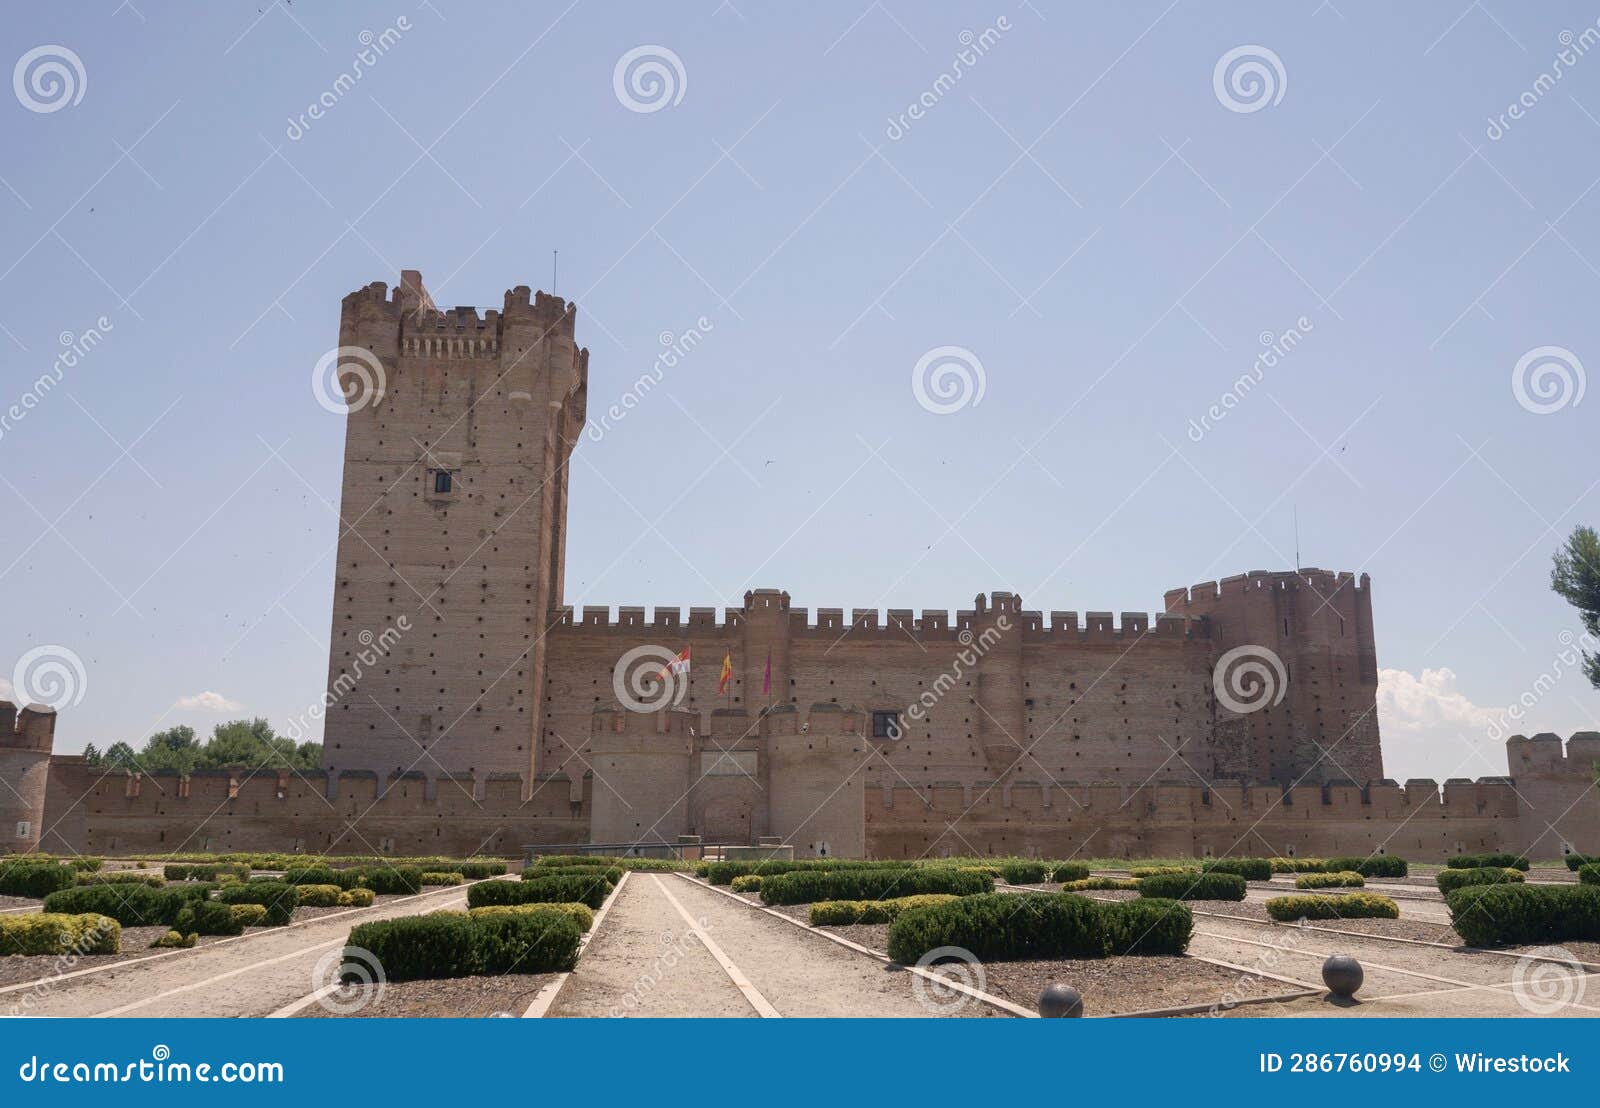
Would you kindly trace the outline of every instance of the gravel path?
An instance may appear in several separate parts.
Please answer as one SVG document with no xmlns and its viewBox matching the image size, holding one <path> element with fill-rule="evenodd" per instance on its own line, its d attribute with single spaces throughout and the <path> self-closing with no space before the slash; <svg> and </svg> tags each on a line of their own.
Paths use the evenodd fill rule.
<svg viewBox="0 0 1600 1108">
<path fill-rule="evenodd" d="M 518 1018 L 526 1010 L 541 987 L 554 978 L 553 974 L 485 976 L 386 983 L 380 995 L 355 989 L 330 994 L 325 1003 L 313 1003 L 296 1015 L 305 1018 L 359 1018 L 440 1017 L 463 1018 L 496 1017 Z"/>
<path fill-rule="evenodd" d="M 128 1015 L 138 1017 L 225 1017 L 266 1015 L 312 992 L 316 965 L 327 952 L 341 949 L 352 927 L 359 922 L 465 906 L 464 887 L 425 894 L 417 899 L 397 898 L 340 916 L 323 915 L 289 927 L 251 929 L 242 938 L 201 940 L 201 946 L 141 962 L 137 956 L 167 953 L 128 949 L 123 957 L 128 964 L 83 976 L 56 978 L 48 975 L 32 987 L 0 993 L 0 1003 L 10 1002 L 20 992 L 31 998 L 30 1014 L 57 1016 Z M 124 947 L 135 945 L 129 934 L 146 935 L 151 929 L 129 929 L 124 932 Z M 94 959 L 82 959 L 70 972 L 89 968 Z M 43 972 L 54 975 L 53 963 Z"/>
<path fill-rule="evenodd" d="M 913 988 L 913 975 L 794 927 L 693 882 L 671 875 L 637 874 L 631 878 L 551 1010 L 553 1016 L 607 1015 L 680 1016 L 755 1016 L 757 1005 L 736 987 L 727 969 L 714 958 L 671 903 L 674 897 L 733 967 L 733 972 L 782 1017 L 995 1015 L 995 1011 L 978 1003 L 946 1009 L 935 1003 L 924 1005 Z"/>
</svg>

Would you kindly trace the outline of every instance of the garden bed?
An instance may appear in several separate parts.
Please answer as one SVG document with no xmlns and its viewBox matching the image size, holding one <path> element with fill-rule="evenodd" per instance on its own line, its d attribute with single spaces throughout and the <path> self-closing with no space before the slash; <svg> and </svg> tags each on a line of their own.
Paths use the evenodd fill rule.
<svg viewBox="0 0 1600 1108">
<path fill-rule="evenodd" d="M 387 983 L 376 1002 L 360 1003 L 358 992 L 353 989 L 332 994 L 323 1002 L 313 1002 L 296 1015 L 305 1018 L 363 1018 L 372 1017 L 475 1018 L 499 1016 L 521 1017 L 542 987 L 554 980 L 555 974 L 510 974 L 438 979 L 427 979 Z M 351 1010 L 336 1010 L 346 1004 Z"/>
<path fill-rule="evenodd" d="M 0 987 L 23 983 L 158 953 L 166 953 L 166 948 L 150 949 L 150 943 L 164 936 L 169 929 L 164 926 L 150 927 L 122 927 L 121 932 L 121 952 L 114 954 L 72 956 L 68 955 L 18 955 L 0 956 Z M 0 995 L 0 1013 L 7 1013 L 26 993 L 25 989 L 13 993 Z M 200 936 L 197 947 L 218 941 L 226 936 Z"/>
<path fill-rule="evenodd" d="M 1253 977 L 1190 957 L 1144 956 L 1083 960 L 984 963 L 985 991 L 1035 1011 L 1040 990 L 1048 983 L 1057 982 L 1075 987 L 1084 995 L 1086 1016 L 1116 1015 L 1154 1009 L 1241 1001 L 1295 992 L 1294 986 L 1269 978 Z"/>
</svg>

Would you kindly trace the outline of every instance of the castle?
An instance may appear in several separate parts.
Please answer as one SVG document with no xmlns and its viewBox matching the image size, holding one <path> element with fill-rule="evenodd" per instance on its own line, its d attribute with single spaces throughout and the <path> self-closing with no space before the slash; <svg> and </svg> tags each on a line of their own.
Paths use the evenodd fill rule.
<svg viewBox="0 0 1600 1108">
<path fill-rule="evenodd" d="M 1600 853 L 1600 802 L 1593 784 L 1600 734 L 1509 740 L 1509 777 L 1398 784 L 1384 778 L 1376 710 L 1377 668 L 1370 579 L 1315 569 L 1249 573 L 1166 592 L 1161 614 L 1027 611 L 1014 593 L 994 590 L 963 611 L 796 609 L 785 591 L 757 588 L 730 609 L 568 607 L 563 601 L 570 457 L 586 427 L 589 352 L 576 346 L 576 307 L 519 285 L 498 310 L 437 309 L 416 270 L 391 290 L 377 282 L 343 299 L 336 373 L 346 412 L 346 441 L 324 721 L 324 773 L 107 774 L 70 757 L 50 758 L 47 718 L 23 712 L 22 740 L 0 735 L 0 776 L 28 785 L 0 806 L 28 845 L 96 851 L 271 849 L 355 853 L 516 852 L 551 844 L 785 844 L 800 854 L 919 856 L 926 854 L 1142 855 L 1396 853 L 1418 859 L 1485 849 Z"/>
</svg>

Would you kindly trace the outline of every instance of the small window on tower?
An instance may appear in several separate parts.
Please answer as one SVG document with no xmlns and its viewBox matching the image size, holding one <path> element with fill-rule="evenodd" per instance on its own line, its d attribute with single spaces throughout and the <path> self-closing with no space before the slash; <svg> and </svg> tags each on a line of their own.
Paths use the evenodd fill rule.
<svg viewBox="0 0 1600 1108">
<path fill-rule="evenodd" d="M 449 470 L 435 470 L 433 476 L 433 491 L 437 494 L 449 494 L 452 490 L 452 476 Z"/>
<path fill-rule="evenodd" d="M 901 737 L 902 731 L 898 711 L 876 710 L 872 714 L 873 738 L 895 741 Z"/>
</svg>

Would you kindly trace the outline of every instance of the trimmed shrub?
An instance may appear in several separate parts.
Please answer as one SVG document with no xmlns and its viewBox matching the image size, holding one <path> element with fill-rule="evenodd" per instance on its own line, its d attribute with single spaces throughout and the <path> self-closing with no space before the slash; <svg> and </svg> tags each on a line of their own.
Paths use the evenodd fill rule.
<svg viewBox="0 0 1600 1108">
<path fill-rule="evenodd" d="M 1140 879 L 1138 886 L 1140 897 L 1161 899 L 1243 901 L 1246 894 L 1246 879 L 1236 874 L 1212 871 L 1195 874 L 1187 873 L 1158 875 Z"/>
<path fill-rule="evenodd" d="M 404 866 L 397 867 L 384 866 L 368 868 L 361 872 L 360 883 L 380 895 L 412 895 L 422 892 L 422 872 L 418 867 Z"/>
<path fill-rule="evenodd" d="M 824 901 L 811 904 L 809 922 L 814 926 L 844 926 L 856 924 L 877 924 L 890 923 L 904 911 L 951 902 L 959 898 L 952 894 L 920 894 L 886 900 L 868 901 Z"/>
<path fill-rule="evenodd" d="M 1269 881 L 1273 872 L 1271 860 L 1264 858 L 1222 858 L 1202 862 L 1201 873 L 1216 873 L 1237 875 L 1248 881 Z"/>
<path fill-rule="evenodd" d="M 563 866 L 595 863 L 615 866 L 628 870 L 666 872 L 670 871 L 699 872 L 699 867 L 712 864 L 708 862 L 689 863 L 676 859 L 646 858 L 593 855 L 548 855 L 539 857 L 534 864 L 540 866 Z"/>
<path fill-rule="evenodd" d="M 79 871 L 74 867 L 51 861 L 24 861 L 0 861 L 0 895 L 31 898 L 44 898 L 54 892 L 74 886 Z"/>
<path fill-rule="evenodd" d="M 1051 870 L 1050 881 L 1064 883 L 1084 880 L 1090 877 L 1090 867 L 1086 863 L 1060 861 L 1049 863 Z"/>
<path fill-rule="evenodd" d="M 164 866 L 163 871 L 167 881 L 187 881 L 191 880 L 210 881 L 218 881 L 225 877 L 244 879 L 250 877 L 251 867 L 244 865 L 221 863 L 217 864 L 171 864 Z"/>
<path fill-rule="evenodd" d="M 1408 875 L 1409 865 L 1403 858 L 1387 855 L 1374 855 L 1366 857 L 1351 856 L 1326 859 L 1325 869 L 1330 872 L 1354 871 L 1367 878 L 1380 877 L 1404 877 Z"/>
<path fill-rule="evenodd" d="M 1589 856 L 1578 854 L 1571 854 L 1564 857 L 1565 864 L 1569 871 L 1580 872 L 1583 866 L 1591 864 L 1600 864 L 1600 856 Z"/>
<path fill-rule="evenodd" d="M 228 905 L 235 921 L 245 928 L 256 926 L 270 926 L 267 922 L 269 912 L 266 906 L 255 903 L 239 903 Z"/>
<path fill-rule="evenodd" d="M 468 907 L 472 908 L 495 905 L 580 902 L 595 910 L 602 906 L 610 888 L 605 881 L 576 876 L 557 876 L 519 881 L 488 881 L 473 885 L 468 890 Z"/>
<path fill-rule="evenodd" d="M 425 871 L 420 875 L 423 886 L 459 886 L 465 883 L 465 878 L 461 874 L 453 872 L 431 872 Z"/>
<path fill-rule="evenodd" d="M 231 936 L 242 934 L 246 925 L 245 916 L 235 912 L 235 906 L 216 901 L 198 900 L 186 904 L 171 921 L 172 929 L 182 934 L 194 934 Z M 265 909 L 256 904 L 249 907 L 260 908 L 264 919 Z"/>
<path fill-rule="evenodd" d="M 581 931 L 586 932 L 593 926 L 594 912 L 585 904 L 574 902 L 567 903 L 531 903 L 515 905 L 494 905 L 469 909 L 468 915 L 475 918 L 485 915 L 511 913 L 559 912 L 571 918 L 579 927 Z"/>
<path fill-rule="evenodd" d="M 949 893 L 962 896 L 993 892 L 993 880 L 986 875 L 964 872 L 950 867 L 896 870 L 872 869 L 829 871 L 806 870 L 766 877 L 761 890 L 762 903 L 772 905 L 794 904 L 830 900 L 876 900 L 927 893 Z"/>
<path fill-rule="evenodd" d="M 310 907 L 337 907 L 344 892 L 336 885 L 301 884 L 296 886 L 299 906 Z M 371 890 L 363 890 L 370 894 Z"/>
<path fill-rule="evenodd" d="M 1525 872 L 1530 868 L 1530 863 L 1525 857 L 1508 853 L 1486 853 L 1482 854 L 1469 854 L 1453 856 L 1446 861 L 1446 867 L 1450 869 L 1510 868 Z"/>
<path fill-rule="evenodd" d="M 748 874 L 771 876 L 803 871 L 892 870 L 915 868 L 916 863 L 904 860 L 823 859 L 784 860 L 776 859 L 704 862 L 695 866 L 695 872 L 713 885 L 727 885 L 734 877 Z M 927 868 L 953 868 L 963 863 L 960 859 L 940 859 L 928 864 Z"/>
<path fill-rule="evenodd" d="M 1030 861 L 1003 861 L 996 864 L 1002 879 L 1009 884 L 1020 885 L 1042 883 L 1051 872 L 1045 863 Z"/>
<path fill-rule="evenodd" d="M 225 904 L 260 904 L 267 909 L 264 926 L 282 926 L 288 924 L 298 903 L 298 886 L 280 882 L 253 881 L 243 884 L 229 886 L 219 889 L 216 895 L 217 902 Z"/>
<path fill-rule="evenodd" d="M 358 881 L 362 872 L 358 870 L 337 871 L 329 866 L 314 865 L 287 868 L 281 880 L 285 883 L 296 885 L 334 885 L 341 888 L 353 887 Z"/>
<path fill-rule="evenodd" d="M 1266 902 L 1267 913 L 1276 921 L 1287 922 L 1303 919 L 1323 920 L 1367 918 L 1399 919 L 1399 907 L 1391 898 L 1369 893 L 1354 893 L 1340 896 L 1297 895 L 1272 898 Z"/>
<path fill-rule="evenodd" d="M 1130 876 L 1136 879 L 1177 874 L 1197 874 L 1201 872 L 1198 866 L 1143 866 L 1130 869 Z"/>
<path fill-rule="evenodd" d="M 761 875 L 747 874 L 733 878 L 730 886 L 732 891 L 741 893 L 748 892 L 759 892 L 765 878 Z"/>
<path fill-rule="evenodd" d="M 1578 875 L 1579 881 L 1582 885 L 1600 886 L 1600 863 L 1593 862 L 1578 867 L 1576 871 Z"/>
<path fill-rule="evenodd" d="M 157 889 L 137 884 L 124 885 L 77 886 L 58 890 L 45 897 L 43 907 L 44 912 L 72 914 L 97 913 L 110 917 L 124 926 L 149 926 L 171 923 L 178 912 L 191 900 L 188 891 L 168 888 Z M 209 889 L 209 885 L 195 884 L 194 888 Z"/>
<path fill-rule="evenodd" d="M 1358 888 L 1365 886 L 1365 879 L 1360 873 L 1353 871 L 1340 871 L 1338 872 L 1310 873 L 1299 874 L 1295 879 L 1295 887 L 1299 889 L 1312 889 L 1341 887 Z"/>
<path fill-rule="evenodd" d="M 1570 941 L 1600 941 L 1600 887 L 1585 885 L 1534 885 L 1510 883 L 1463 887 L 1445 895 L 1455 930 L 1471 946 L 1548 944 Z"/>
<path fill-rule="evenodd" d="M 47 912 L 0 916 L 0 955 L 63 955 L 114 954 L 120 951 L 121 925 L 114 919 L 97 913 L 61 914 Z"/>
<path fill-rule="evenodd" d="M 1514 869 L 1490 867 L 1468 869 L 1448 868 L 1440 871 L 1436 876 L 1436 882 L 1441 893 L 1447 894 L 1461 888 L 1478 885 L 1513 883 L 1521 883 L 1526 880 L 1521 872 Z"/>
<path fill-rule="evenodd" d="M 1096 891 L 1137 891 L 1139 887 L 1139 880 L 1093 876 L 1063 883 L 1061 892 Z"/>
<path fill-rule="evenodd" d="M 137 884 L 157 888 L 164 886 L 166 882 L 162 875 L 129 871 L 118 871 L 114 872 L 81 872 L 77 874 L 75 884 L 83 886 L 124 884 Z"/>
<path fill-rule="evenodd" d="M 979 959 L 993 961 L 1106 957 L 1111 954 L 1179 954 L 1185 950 L 1193 927 L 1192 914 L 1180 903 L 1155 901 L 1106 904 L 1070 894 L 1037 893 L 1024 895 L 996 894 L 966 896 L 942 904 L 903 911 L 890 925 L 887 950 L 892 960 L 911 965 L 931 950 L 944 946 L 963 947 Z"/>
<path fill-rule="evenodd" d="M 603 879 L 610 885 L 614 885 L 620 881 L 624 872 L 621 868 L 609 866 L 575 866 L 571 867 L 541 867 L 523 871 L 522 880 L 544 879 L 548 877 L 561 876 L 583 877 L 593 879 Z"/>
<path fill-rule="evenodd" d="M 1325 860 L 1317 858 L 1283 857 L 1269 858 L 1274 873 L 1312 873 L 1323 872 L 1327 869 Z"/>
<path fill-rule="evenodd" d="M 340 891 L 338 905 L 342 907 L 369 907 L 374 903 L 375 895 L 369 888 L 353 888 Z"/>
<path fill-rule="evenodd" d="M 485 974 L 561 972 L 574 968 L 582 932 L 570 914 L 559 910 L 487 913 L 476 916 L 459 912 L 442 912 L 362 924 L 351 930 L 349 947 L 366 949 L 376 956 L 389 981 L 470 976 Z M 508 882 L 494 882 L 512 888 L 529 887 Z"/>
<path fill-rule="evenodd" d="M 187 949 L 195 946 L 199 937 L 198 933 L 192 932 L 186 935 L 174 930 L 169 930 L 162 937 L 158 938 L 150 943 L 150 949 L 165 948 Z"/>
</svg>

